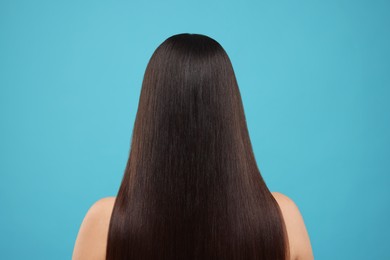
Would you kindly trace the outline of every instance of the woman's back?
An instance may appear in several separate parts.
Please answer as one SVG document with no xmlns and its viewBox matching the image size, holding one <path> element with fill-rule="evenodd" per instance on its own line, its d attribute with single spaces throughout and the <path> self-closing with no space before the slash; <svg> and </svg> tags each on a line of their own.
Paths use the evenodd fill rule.
<svg viewBox="0 0 390 260">
<path fill-rule="evenodd" d="M 90 207 L 81 225 L 76 241 L 72 259 L 75 260 L 100 260 L 98 259 L 105 260 L 108 231 L 110 219 L 115 201 L 116 197 L 108 197 L 99 200 Z M 301 214 L 295 203 L 288 197 L 278 192 L 272 192 L 272 194 L 278 203 L 284 218 L 289 240 L 290 260 L 309 260 L 314 258 L 309 237 Z"/>
<path fill-rule="evenodd" d="M 96 237 L 101 250 L 106 249 L 106 260 L 131 259 L 207 260 L 212 259 L 235 260 L 257 260 L 261 259 L 284 260 L 289 257 L 289 247 L 292 252 L 292 260 L 297 254 L 308 255 L 308 236 L 298 209 L 292 201 L 278 193 L 272 195 L 262 177 L 257 165 L 250 139 L 240 92 L 231 61 L 220 44 L 208 36 L 196 34 L 178 34 L 168 38 L 157 48 L 150 59 L 145 72 L 135 122 L 133 127 L 129 157 L 114 205 L 113 198 L 103 199 L 94 205 L 84 226 L 99 226 L 94 228 L 83 228 L 86 234 L 80 237 Z M 80 238 L 80 244 L 88 245 L 92 241 Z M 288 235 L 293 238 L 288 246 Z M 103 253 L 93 252 L 101 257 Z M 289 226 L 287 231 L 284 221 Z"/>
</svg>

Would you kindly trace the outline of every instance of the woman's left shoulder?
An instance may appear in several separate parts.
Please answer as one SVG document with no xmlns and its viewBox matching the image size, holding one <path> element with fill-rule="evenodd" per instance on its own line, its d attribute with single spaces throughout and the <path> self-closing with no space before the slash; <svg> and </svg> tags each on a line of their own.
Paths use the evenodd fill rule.
<svg viewBox="0 0 390 260">
<path fill-rule="evenodd" d="M 76 240 L 75 244 L 72 258 L 73 260 L 82 259 L 105 259 L 108 231 L 110 220 L 116 197 L 105 197 L 96 201 L 92 205 L 88 210 L 81 224 Z"/>
</svg>

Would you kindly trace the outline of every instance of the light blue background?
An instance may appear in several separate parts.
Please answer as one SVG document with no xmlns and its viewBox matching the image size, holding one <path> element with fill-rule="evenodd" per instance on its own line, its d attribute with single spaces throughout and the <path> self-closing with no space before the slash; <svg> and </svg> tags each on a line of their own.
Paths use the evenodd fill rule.
<svg viewBox="0 0 390 260">
<path fill-rule="evenodd" d="M 293 1 L 140 1 L 31 1 L 1 0 L 0 5 L 0 114 L 1 118 L 0 139 L 0 259 L 70 259 L 78 229 L 87 210 L 99 198 L 116 195 L 128 156 L 131 134 L 137 108 L 143 74 L 151 54 L 162 41 L 173 34 L 185 32 L 206 34 L 220 42 L 231 58 L 240 87 L 252 142 L 260 170 L 271 190 L 285 193 L 297 203 L 305 220 L 316 259 L 390 259 L 389 243 L 390 195 L 389 181 L 390 129 L 390 14 L 390 1 L 301 0 Z"/>
</svg>

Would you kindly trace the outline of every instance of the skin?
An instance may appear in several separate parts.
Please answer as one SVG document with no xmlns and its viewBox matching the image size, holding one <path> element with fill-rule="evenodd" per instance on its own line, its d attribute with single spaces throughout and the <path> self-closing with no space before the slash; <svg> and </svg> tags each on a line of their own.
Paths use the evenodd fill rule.
<svg viewBox="0 0 390 260">
<path fill-rule="evenodd" d="M 82 223 L 75 243 L 72 260 L 105 260 L 105 253 L 107 242 L 108 229 L 111 215 L 115 200 L 115 197 L 106 197 L 95 202 L 90 208 L 84 218 Z M 290 260 L 313 260 L 314 258 L 308 233 L 305 226 L 303 218 L 297 206 L 292 199 L 281 193 L 277 192 L 272 192 L 272 194 L 280 206 L 287 229 L 290 247 Z"/>
<path fill-rule="evenodd" d="M 272 192 L 272 194 L 280 206 L 285 223 L 287 231 L 289 243 L 290 257 L 291 260 L 313 260 L 314 258 L 311 245 L 309 236 L 302 216 L 297 206 L 292 199 L 285 195 L 281 193 L 277 192 Z"/>
</svg>

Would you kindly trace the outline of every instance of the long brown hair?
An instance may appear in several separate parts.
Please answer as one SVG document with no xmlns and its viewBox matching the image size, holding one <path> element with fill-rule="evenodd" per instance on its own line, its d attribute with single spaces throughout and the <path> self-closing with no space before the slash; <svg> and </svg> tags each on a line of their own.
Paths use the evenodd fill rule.
<svg viewBox="0 0 390 260">
<path fill-rule="evenodd" d="M 287 235 L 281 211 L 263 179 L 257 166 L 251 145 L 239 89 L 230 59 L 219 43 L 208 36 L 196 34 L 179 34 L 166 39 L 154 52 L 145 71 L 136 118 L 131 139 L 131 149 L 110 221 L 106 255 L 106 260 L 131 259 L 186 259 L 257 259 L 286 260 L 289 256 Z"/>
</svg>

